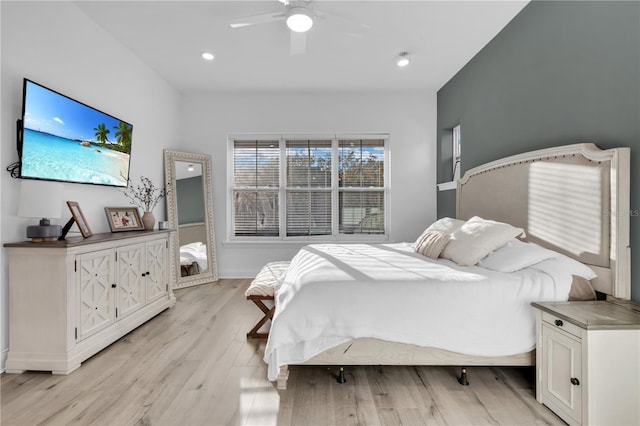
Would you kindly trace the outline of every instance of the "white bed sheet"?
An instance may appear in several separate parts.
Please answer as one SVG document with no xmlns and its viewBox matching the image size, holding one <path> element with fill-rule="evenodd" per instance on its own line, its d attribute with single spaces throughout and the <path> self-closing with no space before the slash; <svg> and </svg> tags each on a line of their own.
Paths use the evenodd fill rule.
<svg viewBox="0 0 640 426">
<path fill-rule="evenodd" d="M 264 358 L 268 365 L 268 378 L 275 381 L 281 365 L 298 364 L 330 348 L 353 339 L 366 337 L 441 349 L 474 356 L 505 356 L 528 352 L 535 347 L 535 318 L 530 302 L 567 300 L 571 285 L 572 275 L 528 268 L 512 273 L 495 272 L 479 267 L 461 267 L 445 259 L 434 260 L 415 253 L 409 243 L 392 244 L 317 244 L 304 247 L 294 257 L 275 296 L 277 308 L 273 318 Z"/>
<path fill-rule="evenodd" d="M 181 265 L 190 265 L 194 262 L 197 263 L 201 272 L 206 270 L 208 266 L 206 244 L 199 242 L 195 242 L 180 246 L 180 261 Z"/>
</svg>

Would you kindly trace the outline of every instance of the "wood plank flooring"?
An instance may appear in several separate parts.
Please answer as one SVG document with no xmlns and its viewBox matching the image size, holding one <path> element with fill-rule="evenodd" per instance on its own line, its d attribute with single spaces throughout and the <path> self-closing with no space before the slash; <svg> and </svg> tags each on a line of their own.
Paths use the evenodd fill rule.
<svg viewBox="0 0 640 426">
<path fill-rule="evenodd" d="M 480 424 L 503 425 L 564 424 L 557 416 L 535 401 L 533 368 L 468 368 L 470 387 L 459 386 L 455 378 L 460 369 L 445 367 L 346 367 L 347 384 L 339 385 L 334 378 L 338 368 L 316 367 L 291 367 L 288 391 L 278 391 L 266 378 L 266 366 L 262 360 L 265 341 L 260 339 L 246 340 L 246 333 L 263 314 L 250 302 L 244 299 L 244 291 L 251 280 L 222 280 L 218 282 L 176 291 L 177 304 L 83 363 L 82 367 L 68 376 L 54 376 L 49 373 L 29 372 L 18 375 L 2 374 L 0 391 L 1 405 L 0 421 L 2 425 L 292 425 L 447 425 Z"/>
</svg>

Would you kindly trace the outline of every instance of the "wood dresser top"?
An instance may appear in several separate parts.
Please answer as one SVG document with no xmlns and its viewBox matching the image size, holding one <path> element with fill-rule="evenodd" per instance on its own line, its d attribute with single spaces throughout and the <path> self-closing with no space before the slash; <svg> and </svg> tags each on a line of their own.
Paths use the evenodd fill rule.
<svg viewBox="0 0 640 426">
<path fill-rule="evenodd" d="M 532 302 L 531 305 L 543 311 L 556 316 L 577 326 L 588 330 L 621 329 L 640 329 L 640 304 L 636 302 L 623 300 L 617 300 L 613 301 L 583 301 L 561 302 Z"/>
<path fill-rule="evenodd" d="M 26 241 L 11 243 L 5 243 L 3 247 L 12 248 L 26 248 L 39 248 L 64 249 L 79 246 L 97 243 L 119 240 L 123 240 L 143 236 L 158 234 L 158 235 L 173 232 L 170 230 L 156 230 L 154 231 L 132 231 L 113 233 L 98 233 L 86 238 L 79 236 L 69 237 L 65 240 L 52 242 L 41 242 L 35 243 L 31 241 Z"/>
</svg>

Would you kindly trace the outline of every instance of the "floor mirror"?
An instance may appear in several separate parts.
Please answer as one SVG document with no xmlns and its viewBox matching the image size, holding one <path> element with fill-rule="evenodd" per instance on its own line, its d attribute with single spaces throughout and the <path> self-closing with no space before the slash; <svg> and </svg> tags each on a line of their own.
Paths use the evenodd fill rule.
<svg viewBox="0 0 640 426">
<path fill-rule="evenodd" d="M 210 155 L 164 150 L 166 197 L 169 228 L 173 230 L 170 240 L 171 268 L 176 289 L 212 282 L 218 280 L 215 246 L 211 176 L 211 159 Z"/>
</svg>

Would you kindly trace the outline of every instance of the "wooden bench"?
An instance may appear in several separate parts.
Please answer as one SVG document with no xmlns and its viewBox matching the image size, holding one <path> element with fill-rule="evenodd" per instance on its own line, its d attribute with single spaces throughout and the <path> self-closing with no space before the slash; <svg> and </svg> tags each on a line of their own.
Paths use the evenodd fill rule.
<svg viewBox="0 0 640 426">
<path fill-rule="evenodd" d="M 273 317 L 275 310 L 275 304 L 272 306 L 265 305 L 264 301 L 274 301 L 274 293 L 279 286 L 289 265 L 289 261 L 282 261 L 280 262 L 271 262 L 267 264 L 262 268 L 245 293 L 247 300 L 251 300 L 263 313 L 263 316 L 247 334 L 247 338 L 267 338 L 269 333 L 258 331 Z"/>
</svg>

